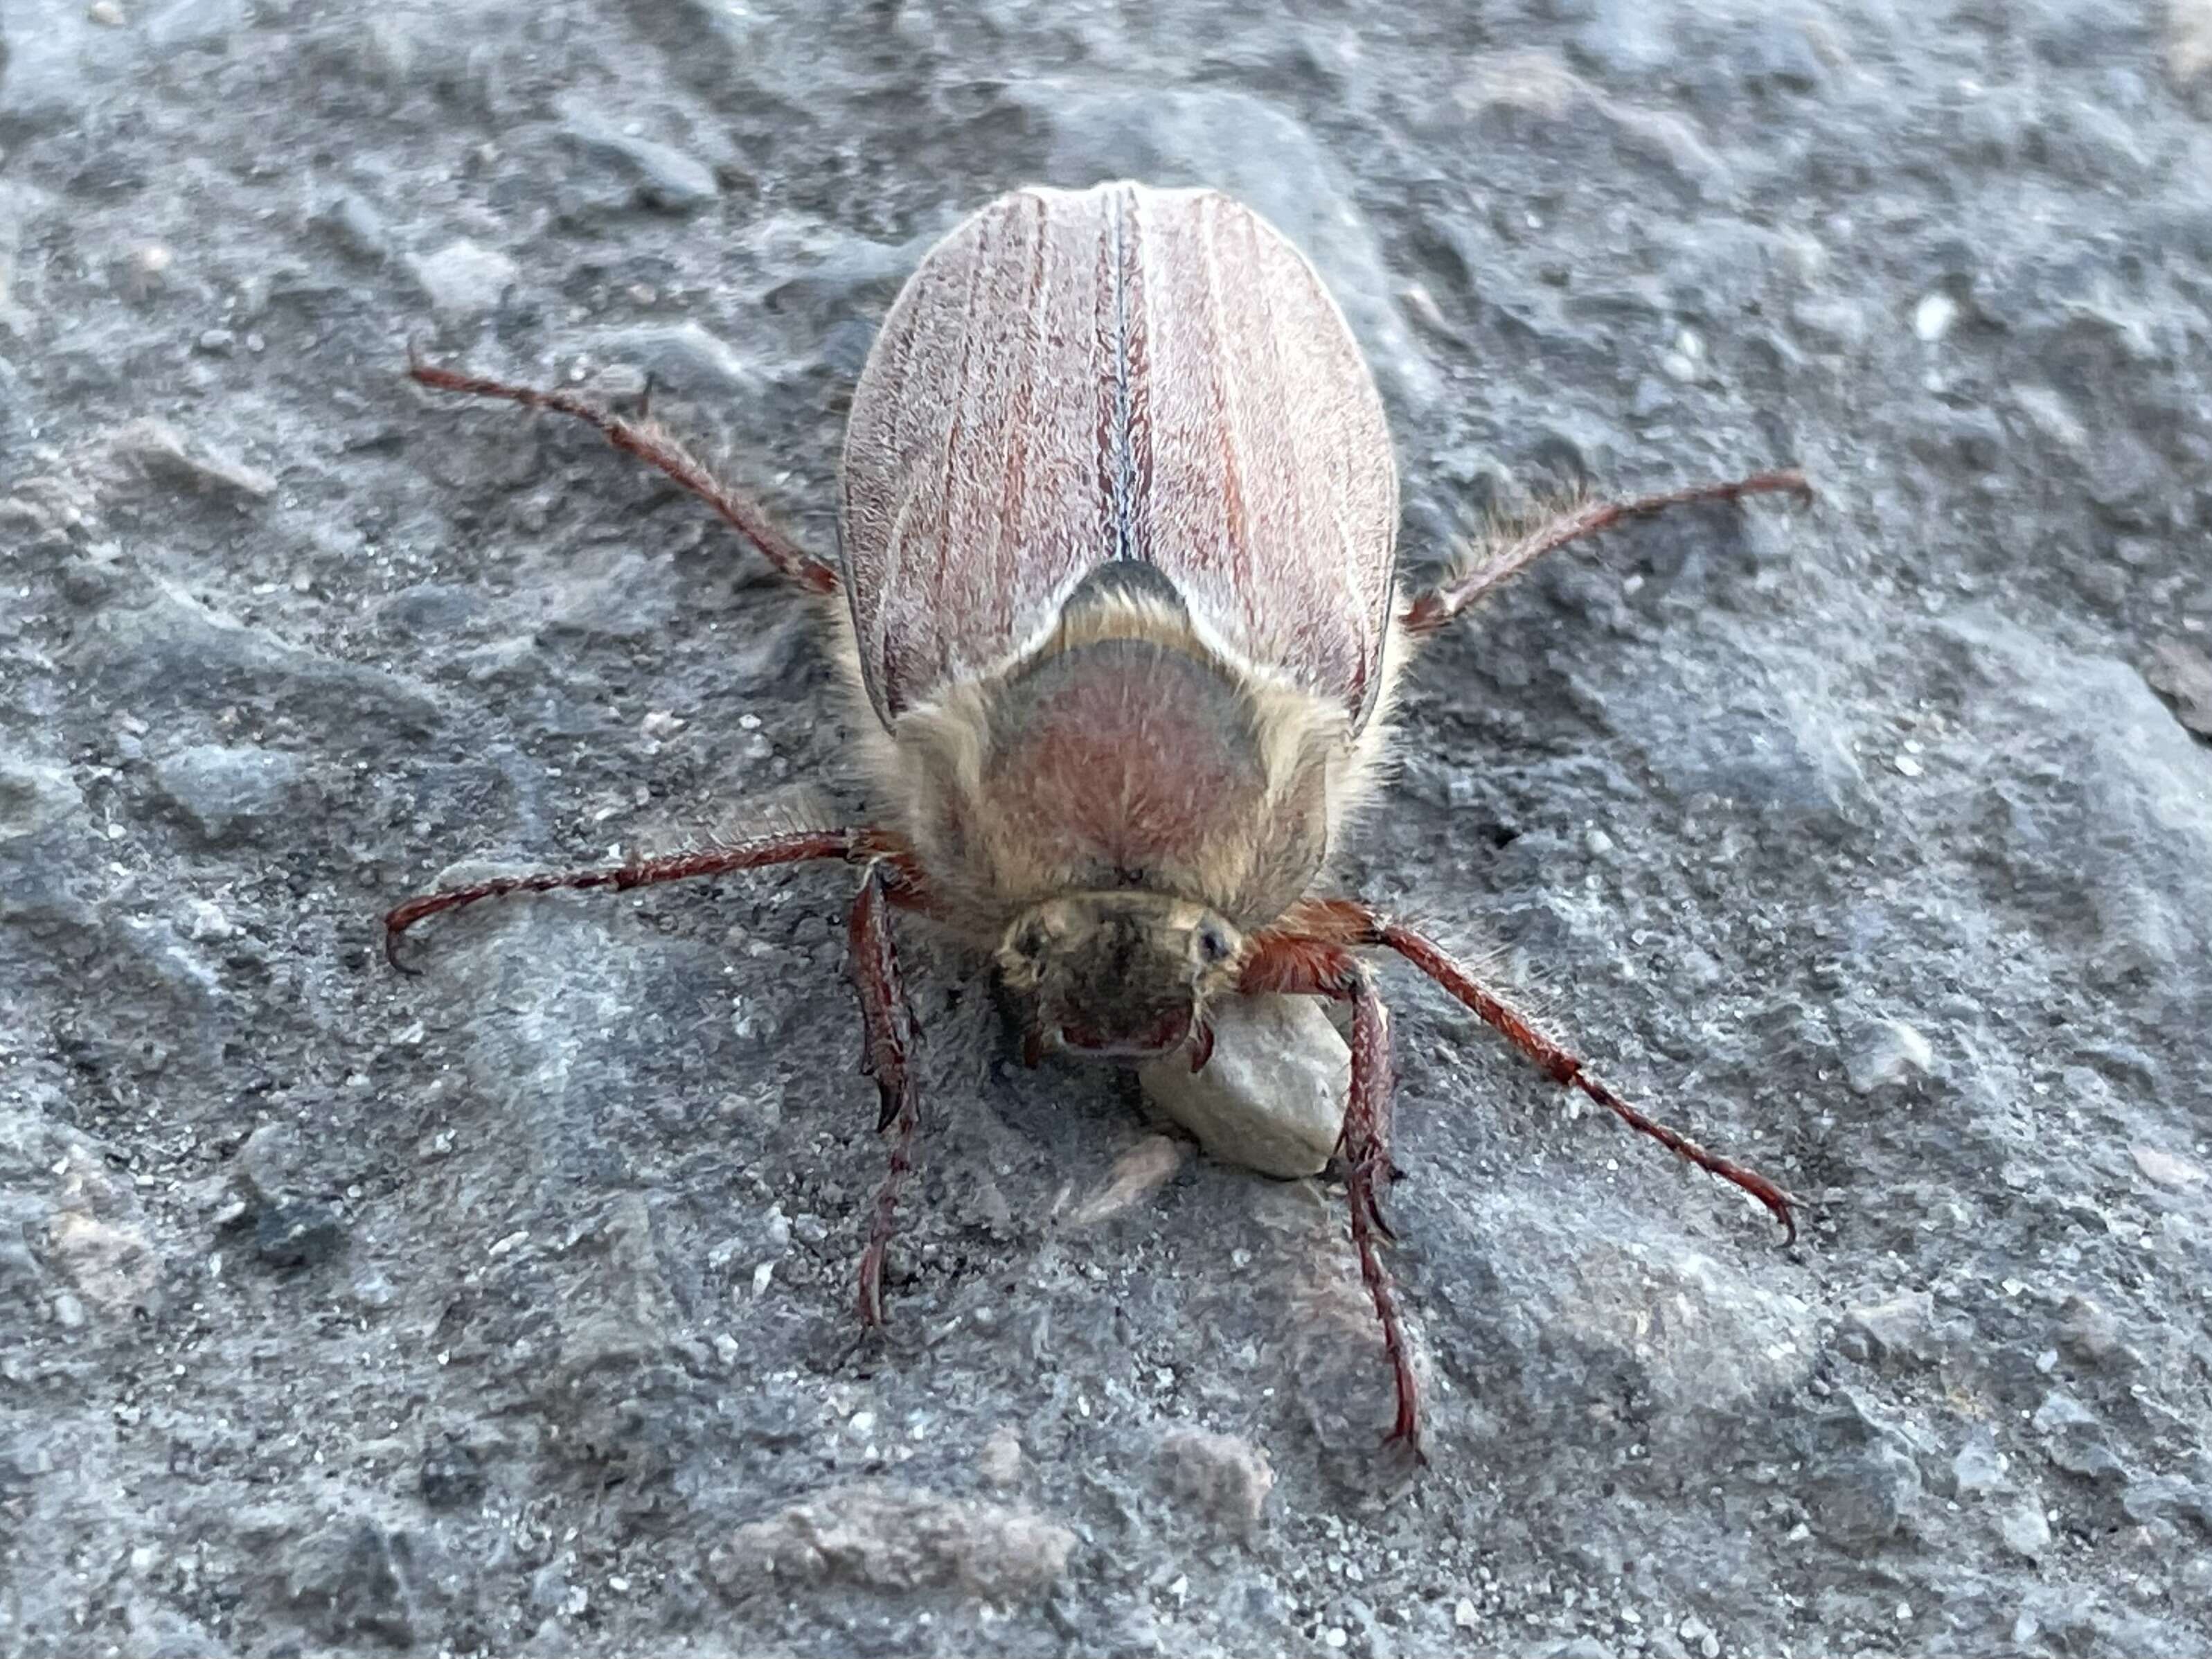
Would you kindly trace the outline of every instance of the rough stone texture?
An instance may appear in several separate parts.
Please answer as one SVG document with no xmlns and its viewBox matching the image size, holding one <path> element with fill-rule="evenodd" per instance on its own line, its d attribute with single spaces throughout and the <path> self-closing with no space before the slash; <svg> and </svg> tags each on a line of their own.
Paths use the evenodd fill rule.
<svg viewBox="0 0 2212 1659">
<path fill-rule="evenodd" d="M 880 1483 L 836 1489 L 792 1505 L 771 1517 L 738 1528 L 727 1544 L 710 1553 L 707 1571 L 726 1592 L 738 1598 L 811 1582 L 841 1580 L 874 1589 L 907 1591 L 944 1586 L 1000 1603 L 1048 1589 L 1064 1571 L 1076 1541 L 1073 1533 L 1024 1510 L 972 1500 L 950 1500 Z"/>
<path fill-rule="evenodd" d="M 746 8 L 690 0 L 300 6 L 280 0 L 0 0 L 0 1648 L 15 1654 L 514 1651 L 2189 1654 L 2212 1645 L 2211 1185 L 2212 750 L 2191 734 L 2212 611 L 2212 75 L 2197 3 L 1531 0 L 1265 11 L 1235 6 Z M 1060 1060 L 1029 1073 L 965 963 L 914 938 L 930 1119 L 879 1343 L 854 1340 L 853 1265 L 882 1156 L 844 985 L 838 872 L 490 908 L 424 928 L 409 980 L 381 963 L 374 917 L 456 860 L 577 863 L 705 831 L 786 785 L 822 778 L 857 810 L 834 678 L 799 604 L 690 501 L 568 426 L 419 395 L 398 374 L 409 343 L 473 365 L 633 394 L 653 372 L 659 410 L 818 548 L 834 547 L 833 467 L 852 376 L 917 246 L 1000 187 L 1130 172 L 1237 188 L 1312 248 L 1376 358 L 1404 465 L 1408 563 L 1439 559 L 1456 524 L 1583 483 L 1632 489 L 1800 459 L 1821 503 L 1677 514 L 1556 560 L 1439 642 L 1408 678 L 1399 781 L 1341 869 L 1534 993 L 1615 1084 L 1802 1194 L 1804 1243 L 1780 1253 L 1755 1209 L 1549 1090 L 1469 1018 L 1390 969 L 1401 1084 L 1394 1259 L 1433 1422 L 1425 1472 L 1378 1457 L 1389 1387 L 1331 1189 L 1147 1154 L 1110 1221 L 1077 1213 L 1145 1133 L 1131 1080 Z M 1184 1431 L 1234 1437 L 1274 1473 L 1264 1514 L 1239 1537 L 1161 1478 L 1161 1445 Z M 858 1522 L 883 1520 L 882 1554 L 740 1586 L 713 1565 L 733 1540 Z M 985 1504 L 1017 1576 L 963 1576 L 948 1517 Z"/>
<path fill-rule="evenodd" d="M 1237 1437 L 1186 1428 L 1170 1431 L 1162 1440 L 1159 1455 L 1162 1477 L 1169 1490 L 1218 1523 L 1240 1534 L 1248 1533 L 1261 1521 L 1275 1479 L 1265 1452 Z"/>
</svg>

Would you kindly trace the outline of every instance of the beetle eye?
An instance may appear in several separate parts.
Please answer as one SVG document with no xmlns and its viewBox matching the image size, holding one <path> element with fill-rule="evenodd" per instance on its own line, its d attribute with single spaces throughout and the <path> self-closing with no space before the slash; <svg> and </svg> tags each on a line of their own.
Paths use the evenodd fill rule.
<svg viewBox="0 0 2212 1659">
<path fill-rule="evenodd" d="M 1046 932 L 1041 923 L 1031 921 L 1020 929 L 1014 940 L 1015 950 L 1022 955 L 1034 958 L 1042 956 L 1047 942 Z"/>
<path fill-rule="evenodd" d="M 1198 931 L 1199 949 L 1203 960 L 1209 964 L 1217 964 L 1227 959 L 1232 954 L 1232 946 L 1225 933 L 1215 925 L 1203 923 Z"/>
</svg>

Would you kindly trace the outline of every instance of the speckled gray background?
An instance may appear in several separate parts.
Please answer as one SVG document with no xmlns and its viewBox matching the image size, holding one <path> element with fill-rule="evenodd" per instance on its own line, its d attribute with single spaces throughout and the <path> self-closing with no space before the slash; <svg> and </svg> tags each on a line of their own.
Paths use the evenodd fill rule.
<svg viewBox="0 0 2212 1659">
<path fill-rule="evenodd" d="M 0 0 L 0 1648 L 12 1653 L 568 1652 L 2190 1653 L 2212 1644 L 2212 1339 L 2207 1333 L 2212 811 L 2212 10 L 2109 0 L 1321 3 L 1273 19 L 1222 4 L 783 7 L 732 1 Z M 1385 383 L 1407 485 L 1407 558 L 1437 559 L 1458 518 L 1576 481 L 1638 489 L 1798 459 L 1821 503 L 1680 514 L 1560 559 L 1443 643 L 1409 690 L 1401 783 L 1346 873 L 1500 961 L 1623 1087 L 1802 1193 L 1811 1224 L 1791 1252 L 1741 1197 L 1560 1100 L 1467 1018 L 1394 969 L 1403 1087 L 1396 1263 L 1431 1390 L 1433 1467 L 1409 1483 L 1376 1455 L 1388 1387 L 1328 1183 L 1275 1184 L 1147 1140 L 1126 1079 L 1069 1065 L 1021 1071 L 982 988 L 915 939 L 932 1117 L 882 1346 L 855 1342 L 851 1267 L 881 1157 L 842 969 L 839 872 L 494 908 L 422 930 L 418 981 L 384 968 L 374 918 L 460 857 L 564 864 L 680 840 L 774 787 L 837 774 L 842 719 L 805 613 L 690 500 L 567 426 L 419 395 L 398 374 L 407 341 L 473 366 L 621 391 L 653 369 L 665 413 L 824 548 L 843 406 L 876 319 L 926 240 L 1002 186 L 1127 174 L 1226 185 L 1301 240 L 1344 298 Z"/>
</svg>

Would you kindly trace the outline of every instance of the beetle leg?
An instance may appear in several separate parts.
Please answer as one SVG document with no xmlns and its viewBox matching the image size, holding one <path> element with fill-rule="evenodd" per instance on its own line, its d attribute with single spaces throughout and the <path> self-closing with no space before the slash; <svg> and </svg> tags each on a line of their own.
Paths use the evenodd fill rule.
<svg viewBox="0 0 2212 1659">
<path fill-rule="evenodd" d="M 1648 516 L 1675 505 L 1735 499 L 1755 493 L 1789 492 L 1809 501 L 1813 492 L 1802 471 L 1793 469 L 1767 471 L 1741 479 L 1707 483 L 1622 501 L 1595 501 L 1559 514 L 1524 533 L 1482 550 L 1458 573 L 1412 600 L 1399 615 L 1401 626 L 1416 640 L 1426 638 L 1546 554 L 1632 517 Z"/>
<path fill-rule="evenodd" d="M 668 881 L 720 875 L 742 870 L 825 859 L 874 859 L 887 867 L 901 902 L 920 905 L 924 892 L 919 865 L 888 833 L 874 829 L 811 830 L 747 838 L 663 857 L 597 868 L 499 878 L 411 898 L 392 908 L 384 918 L 386 959 L 402 972 L 414 972 L 398 959 L 398 938 L 410 927 L 433 915 L 492 898 L 514 894 L 603 888 L 619 890 Z"/>
<path fill-rule="evenodd" d="M 841 588 L 841 578 L 836 568 L 805 552 L 785 534 L 755 501 L 725 487 L 667 431 L 642 415 L 635 422 L 624 419 L 569 392 L 547 391 L 427 364 L 415 359 L 410 349 L 409 374 L 417 383 L 436 389 L 507 400 L 527 408 L 547 410 L 582 420 L 595 428 L 614 446 L 657 468 L 684 488 L 698 495 L 787 577 L 813 593 L 830 593 Z"/>
<path fill-rule="evenodd" d="M 1367 966 L 1346 947 L 1323 939 L 1278 933 L 1260 936 L 1237 985 L 1241 994 L 1322 994 L 1352 1005 L 1351 1085 L 1340 1146 L 1345 1165 L 1350 1223 L 1363 1280 L 1378 1317 L 1394 1375 L 1397 1411 L 1389 1441 L 1401 1442 L 1420 1456 L 1419 1395 L 1389 1276 L 1376 1244 L 1393 1237 L 1380 1212 L 1378 1188 L 1393 1176 L 1389 1152 L 1394 1079 L 1388 1016 Z"/>
<path fill-rule="evenodd" d="M 880 1097 L 878 1133 L 895 1130 L 888 1171 L 876 1195 L 859 1277 L 858 1311 L 864 1326 L 883 1324 L 882 1280 L 887 1250 L 894 1234 L 897 1199 L 912 1167 L 919 1120 L 919 1098 L 908 1060 L 919 1033 L 902 984 L 890 926 L 889 906 L 894 901 L 896 874 L 880 861 L 870 865 L 851 910 L 848 928 L 851 969 L 861 1005 L 864 1039 L 861 1070 L 876 1079 Z"/>
<path fill-rule="evenodd" d="M 1471 971 L 1431 940 L 1355 900 L 1322 900 L 1304 903 L 1291 914 L 1288 926 L 1349 945 L 1382 945 L 1396 952 L 1502 1035 L 1558 1085 L 1575 1089 L 1606 1108 L 1632 1129 L 1654 1139 L 1692 1164 L 1734 1184 L 1761 1202 L 1785 1230 L 1785 1244 L 1796 1242 L 1796 1229 L 1790 1196 L 1773 1181 L 1743 1165 L 1706 1150 L 1687 1136 L 1639 1111 L 1587 1069 L 1585 1062 L 1543 1031 L 1527 1012 L 1478 981 Z"/>
</svg>

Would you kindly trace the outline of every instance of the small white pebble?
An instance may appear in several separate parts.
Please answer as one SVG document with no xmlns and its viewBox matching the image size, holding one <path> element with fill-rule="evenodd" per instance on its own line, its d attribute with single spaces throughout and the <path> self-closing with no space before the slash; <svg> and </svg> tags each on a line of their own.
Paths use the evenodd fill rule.
<svg viewBox="0 0 2212 1659">
<path fill-rule="evenodd" d="M 1463 1596 L 1457 1600 L 1454 1610 L 1454 1622 L 1456 1628 L 1471 1630 L 1476 1627 L 1478 1621 L 1477 1608 L 1470 1598 Z"/>
<path fill-rule="evenodd" d="M 193 899 L 188 908 L 187 933 L 192 939 L 203 941 L 229 938 L 235 930 L 220 907 L 206 899 Z"/>
<path fill-rule="evenodd" d="M 1340 1627 L 1330 1627 L 1323 1634 L 1323 1644 L 1333 1650 L 1342 1650 L 1348 1644 L 1348 1633 Z"/>
<path fill-rule="evenodd" d="M 752 1294 L 757 1298 L 764 1296 L 769 1287 L 775 1264 L 771 1261 L 763 1261 L 756 1266 L 752 1273 Z"/>
<path fill-rule="evenodd" d="M 1909 755 L 1900 754 L 1893 758 L 1893 764 L 1896 771 L 1910 779 L 1922 776 L 1924 769 L 1921 763 Z"/>
<path fill-rule="evenodd" d="M 1913 317 L 1913 330 L 1919 339 L 1930 343 L 1939 341 L 1948 333 L 1958 316 L 1958 306 L 1948 295 L 1936 290 L 1927 295 L 1917 305 Z"/>
</svg>

